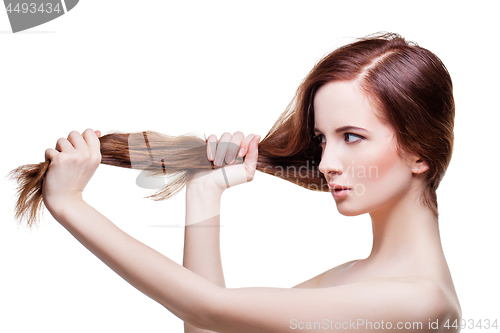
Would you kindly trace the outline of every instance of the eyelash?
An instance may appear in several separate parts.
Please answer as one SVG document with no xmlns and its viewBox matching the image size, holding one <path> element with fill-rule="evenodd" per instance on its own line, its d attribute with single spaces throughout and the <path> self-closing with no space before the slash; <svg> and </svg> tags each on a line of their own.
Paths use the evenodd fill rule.
<svg viewBox="0 0 500 333">
<path fill-rule="evenodd" d="M 361 140 L 365 138 L 363 136 L 352 133 L 346 132 L 348 133 L 344 133 L 344 141 L 345 141 L 348 143 L 353 143 L 358 142 L 361 138 Z M 323 143 L 321 139 L 321 138 L 325 136 L 323 134 L 319 134 L 317 135 L 313 135 L 313 140 L 318 141 L 319 141 L 319 146 L 322 146 Z M 346 140 L 348 136 L 350 136 L 351 135 L 357 137 L 358 139 L 354 141 L 350 142 L 348 142 Z"/>
</svg>

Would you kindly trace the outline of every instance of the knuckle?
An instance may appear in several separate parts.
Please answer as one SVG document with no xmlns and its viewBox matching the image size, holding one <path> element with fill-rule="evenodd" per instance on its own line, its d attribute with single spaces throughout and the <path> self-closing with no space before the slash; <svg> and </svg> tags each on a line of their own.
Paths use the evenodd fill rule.
<svg viewBox="0 0 500 333">
<path fill-rule="evenodd" d="M 49 148 L 48 147 L 45 151 L 45 158 L 47 159 L 51 159 L 53 161 L 58 158 L 58 155 L 57 154 L 53 154 L 53 149 Z"/>
<path fill-rule="evenodd" d="M 76 130 L 74 130 L 70 132 L 69 135 L 71 137 L 75 136 L 80 135 Z"/>
</svg>

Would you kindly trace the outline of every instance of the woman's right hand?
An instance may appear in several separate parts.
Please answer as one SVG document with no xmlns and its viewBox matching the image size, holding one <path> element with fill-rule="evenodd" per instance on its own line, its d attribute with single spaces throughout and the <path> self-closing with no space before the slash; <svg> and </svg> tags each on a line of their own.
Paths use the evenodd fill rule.
<svg viewBox="0 0 500 333">
<path fill-rule="evenodd" d="M 217 169 L 209 171 L 202 171 L 197 173 L 188 183 L 194 184 L 195 183 L 213 186 L 222 192 L 227 188 L 253 180 L 257 164 L 259 136 L 260 135 L 250 134 L 246 138 L 242 132 L 238 131 L 232 134 L 225 132 L 218 141 L 217 136 L 213 134 L 207 138 L 207 149 L 206 151 L 208 160 L 213 162 Z M 244 158 L 243 164 L 234 164 L 237 157 Z"/>
<path fill-rule="evenodd" d="M 67 139 L 61 138 L 57 141 L 55 149 L 50 148 L 46 149 L 45 154 L 46 160 L 50 160 L 50 164 L 42 186 L 42 191 L 44 203 L 48 210 L 54 215 L 58 214 L 62 209 L 66 209 L 76 203 L 83 201 L 82 192 L 100 164 L 101 160 L 100 143 L 99 139 L 101 132 L 88 129 L 81 134 L 77 131 L 73 131 L 69 134 Z"/>
</svg>

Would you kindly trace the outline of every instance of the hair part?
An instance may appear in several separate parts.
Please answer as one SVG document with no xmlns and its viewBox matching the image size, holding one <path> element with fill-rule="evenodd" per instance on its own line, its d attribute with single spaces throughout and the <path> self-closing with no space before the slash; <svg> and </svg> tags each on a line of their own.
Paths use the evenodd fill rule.
<svg viewBox="0 0 500 333">
<path fill-rule="evenodd" d="M 307 102 L 312 104 L 315 92 L 325 83 L 333 81 L 352 81 L 357 82 L 365 95 L 376 107 L 376 115 L 385 123 L 393 128 L 396 136 L 397 150 L 401 157 L 406 153 L 415 154 L 428 164 L 429 168 L 425 173 L 426 187 L 421 196 L 421 203 L 430 209 L 438 217 L 437 199 L 436 191 L 450 162 L 452 156 L 454 136 L 453 132 L 455 111 L 451 78 L 445 66 L 436 55 L 412 42 L 408 42 L 398 34 L 386 33 L 368 36 L 336 50 L 320 61 L 313 70 L 305 83 L 312 96 Z M 313 118 L 312 107 L 304 107 L 308 119 Z M 307 127 L 303 131 L 311 131 Z"/>
</svg>

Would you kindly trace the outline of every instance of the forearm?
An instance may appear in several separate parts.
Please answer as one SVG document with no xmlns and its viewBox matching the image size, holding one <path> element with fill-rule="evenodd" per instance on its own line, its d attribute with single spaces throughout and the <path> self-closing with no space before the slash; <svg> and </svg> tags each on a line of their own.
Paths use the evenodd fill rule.
<svg viewBox="0 0 500 333">
<path fill-rule="evenodd" d="M 202 184 L 188 182 L 186 189 L 186 220 L 184 248 L 183 266 L 221 287 L 225 287 L 220 250 L 220 205 L 222 192 L 214 190 Z M 197 328 L 185 322 L 185 333 L 204 333 L 213 332 Z"/>
<path fill-rule="evenodd" d="M 225 287 L 225 284 L 222 267 L 220 249 L 220 205 L 222 192 L 213 189 L 208 186 L 187 183 L 186 192 L 186 219 L 183 266 L 221 287 Z"/>
<path fill-rule="evenodd" d="M 174 314 L 183 320 L 198 326 L 203 324 L 205 318 L 210 317 L 211 309 L 218 296 L 221 288 L 181 266 L 153 249 L 140 242 L 124 232 L 86 202 L 83 201 L 66 209 L 55 217 L 75 238 L 118 274 L 137 289 L 164 306 Z"/>
</svg>

